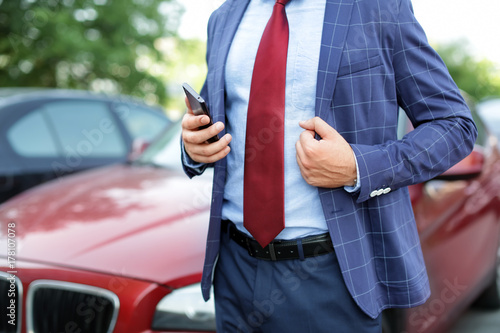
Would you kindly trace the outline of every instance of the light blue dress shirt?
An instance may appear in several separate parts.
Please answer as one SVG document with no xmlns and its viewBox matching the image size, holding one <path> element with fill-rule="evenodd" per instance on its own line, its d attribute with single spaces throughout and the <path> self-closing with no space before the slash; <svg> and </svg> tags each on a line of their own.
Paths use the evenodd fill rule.
<svg viewBox="0 0 500 333">
<path fill-rule="evenodd" d="M 303 130 L 299 125 L 299 121 L 315 117 L 315 106 L 316 84 L 323 19 L 326 1 L 292 0 L 285 6 L 290 30 L 286 80 L 284 164 L 285 172 L 285 229 L 276 237 L 282 239 L 290 239 L 327 232 L 327 227 L 320 201 L 317 188 L 305 183 L 296 160 L 295 144 Z M 222 213 L 222 218 L 233 221 L 238 229 L 248 234 L 243 225 L 243 196 L 244 158 L 247 110 L 254 62 L 261 37 L 272 12 L 276 0 L 251 0 L 232 43 L 228 56 L 225 75 L 227 132 L 232 134 L 231 151 L 227 157 L 227 174 Z"/>
<path fill-rule="evenodd" d="M 304 130 L 299 125 L 299 121 L 315 117 L 315 105 L 316 85 L 322 32 L 326 1 L 294 0 L 285 5 L 290 30 L 288 51 L 285 108 L 285 141 L 284 145 L 285 159 L 285 228 L 276 238 L 281 239 L 291 239 L 324 233 L 328 231 L 317 188 L 308 184 L 303 178 L 296 160 L 295 144 Z M 247 110 L 254 62 L 261 37 L 272 12 L 276 0 L 251 0 L 236 33 L 228 55 L 225 74 L 226 100 L 226 131 L 232 135 L 231 150 L 227 157 L 227 172 L 222 213 L 222 218 L 230 220 L 243 232 L 250 235 L 243 225 L 243 210 L 244 158 Z M 359 180 L 355 187 L 344 187 L 349 192 L 357 191 L 360 187 Z M 184 160 L 191 167 L 200 167 L 201 165 Z"/>
</svg>

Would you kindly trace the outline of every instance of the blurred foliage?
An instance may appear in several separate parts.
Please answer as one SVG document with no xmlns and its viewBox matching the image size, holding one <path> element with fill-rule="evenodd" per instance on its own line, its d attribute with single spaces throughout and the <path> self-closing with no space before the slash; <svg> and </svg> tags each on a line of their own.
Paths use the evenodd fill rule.
<svg viewBox="0 0 500 333">
<path fill-rule="evenodd" d="M 200 91 L 204 82 L 207 72 L 207 68 L 205 59 L 206 49 L 206 43 L 196 39 L 189 39 L 185 40 L 179 39 L 169 39 L 170 44 L 168 54 L 168 58 L 170 62 L 175 63 L 175 66 L 171 66 L 168 70 L 168 82 L 167 91 L 170 96 L 177 97 L 168 100 L 167 105 L 167 109 L 171 112 L 170 116 L 176 118 L 180 118 L 185 111 L 184 94 L 181 85 L 184 82 L 189 83 L 195 90 Z"/>
<path fill-rule="evenodd" d="M 443 59 L 446 64 L 451 75 L 457 84 L 459 88 L 463 90 L 478 100 L 482 99 L 489 96 L 500 96 L 500 72 L 498 65 L 487 59 L 478 59 L 471 54 L 469 45 L 464 41 L 457 41 L 449 44 L 437 46 L 436 50 Z"/>
<path fill-rule="evenodd" d="M 175 0 L 0 0 L 0 86 L 32 86 L 85 89 L 110 93 L 123 93 L 138 96 L 147 102 L 165 104 L 167 97 L 165 79 L 166 69 L 171 65 L 161 47 L 163 39 L 176 38 L 176 32 L 183 9 Z"/>
<path fill-rule="evenodd" d="M 180 83 L 189 82 L 196 90 L 200 90 L 206 72 L 205 57 L 205 43 L 199 40 L 181 40 L 176 33 L 184 8 L 175 0 L 0 0 L 0 87 L 50 87 L 83 89 L 108 93 L 122 93 L 136 96 L 150 103 L 159 103 L 182 114 L 184 108 L 183 95 Z M 447 65 L 450 73 L 460 88 L 479 100 L 492 95 L 500 95 L 500 70 L 488 59 L 477 60 L 470 52 L 467 42 L 458 41 L 450 44 L 437 46 L 437 50 Z"/>
</svg>

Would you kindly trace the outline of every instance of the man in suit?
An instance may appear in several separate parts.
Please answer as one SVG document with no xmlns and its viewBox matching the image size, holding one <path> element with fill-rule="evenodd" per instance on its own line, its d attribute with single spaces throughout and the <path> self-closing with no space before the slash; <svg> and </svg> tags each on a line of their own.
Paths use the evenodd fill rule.
<svg viewBox="0 0 500 333">
<path fill-rule="evenodd" d="M 470 112 L 441 59 L 429 45 L 423 31 L 414 16 L 410 0 L 277 0 L 228 0 L 212 14 L 208 28 L 207 58 L 208 76 L 201 93 L 208 103 L 215 125 L 200 130 L 209 120 L 207 116 L 194 116 L 189 108 L 182 122 L 183 164 L 188 177 L 199 175 L 208 167 L 214 167 L 213 195 L 202 287 L 203 296 L 208 299 L 213 277 L 218 332 L 380 332 L 382 309 L 418 306 L 426 301 L 430 292 L 407 186 L 425 181 L 440 174 L 470 153 L 477 134 Z M 275 11 L 285 12 L 287 28 L 286 81 L 276 85 L 284 90 L 283 119 L 271 117 L 256 123 L 263 127 L 251 136 L 254 146 L 248 146 L 250 119 L 256 102 L 264 110 L 266 101 L 255 102 L 254 81 L 267 70 L 257 69 L 260 47 Z M 246 183 L 247 173 L 254 169 L 275 172 L 277 183 L 284 182 L 284 208 L 274 194 L 266 198 L 276 183 L 266 180 L 257 192 L 245 192 L 258 180 Z M 273 152 L 258 163 L 249 164 L 257 152 L 266 150 L 273 138 L 282 135 L 283 147 L 278 159 L 282 166 L 275 168 Z M 397 134 L 399 106 L 405 111 L 415 129 L 398 141 Z M 270 227 L 273 221 L 257 226 L 267 216 L 274 216 L 274 211 L 283 211 L 284 227 Z M 272 102 L 280 89 L 267 89 L 264 95 Z M 213 144 L 206 141 L 215 134 L 221 139 Z M 257 211 L 265 216 L 246 218 Z M 262 227 L 268 235 L 261 239 Z"/>
</svg>

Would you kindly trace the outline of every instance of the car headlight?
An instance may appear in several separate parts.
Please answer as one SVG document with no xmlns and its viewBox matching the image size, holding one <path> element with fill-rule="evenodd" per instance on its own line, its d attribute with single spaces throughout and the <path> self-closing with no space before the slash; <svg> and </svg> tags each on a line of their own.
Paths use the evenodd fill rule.
<svg viewBox="0 0 500 333">
<path fill-rule="evenodd" d="M 169 330 L 216 331 L 215 318 L 215 309 L 212 294 L 209 301 L 205 302 L 202 297 L 200 284 L 196 284 L 175 290 L 166 296 L 158 303 L 153 320 L 152 327 L 155 330 Z"/>
</svg>

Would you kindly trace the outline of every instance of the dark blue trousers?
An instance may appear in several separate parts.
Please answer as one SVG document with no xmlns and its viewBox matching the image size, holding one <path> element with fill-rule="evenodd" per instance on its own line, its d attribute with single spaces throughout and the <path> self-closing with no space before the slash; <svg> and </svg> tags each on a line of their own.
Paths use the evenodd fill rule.
<svg viewBox="0 0 500 333">
<path fill-rule="evenodd" d="M 319 333 L 324 332 L 333 333 L 381 333 L 381 317 L 372 319 L 360 310 L 350 295 L 343 280 L 335 252 L 301 260 L 268 261 L 251 257 L 247 251 L 228 238 L 228 234 L 223 232 L 219 259 L 215 271 L 214 284 L 217 332 L 233 332 L 249 333 L 254 332 Z"/>
</svg>

